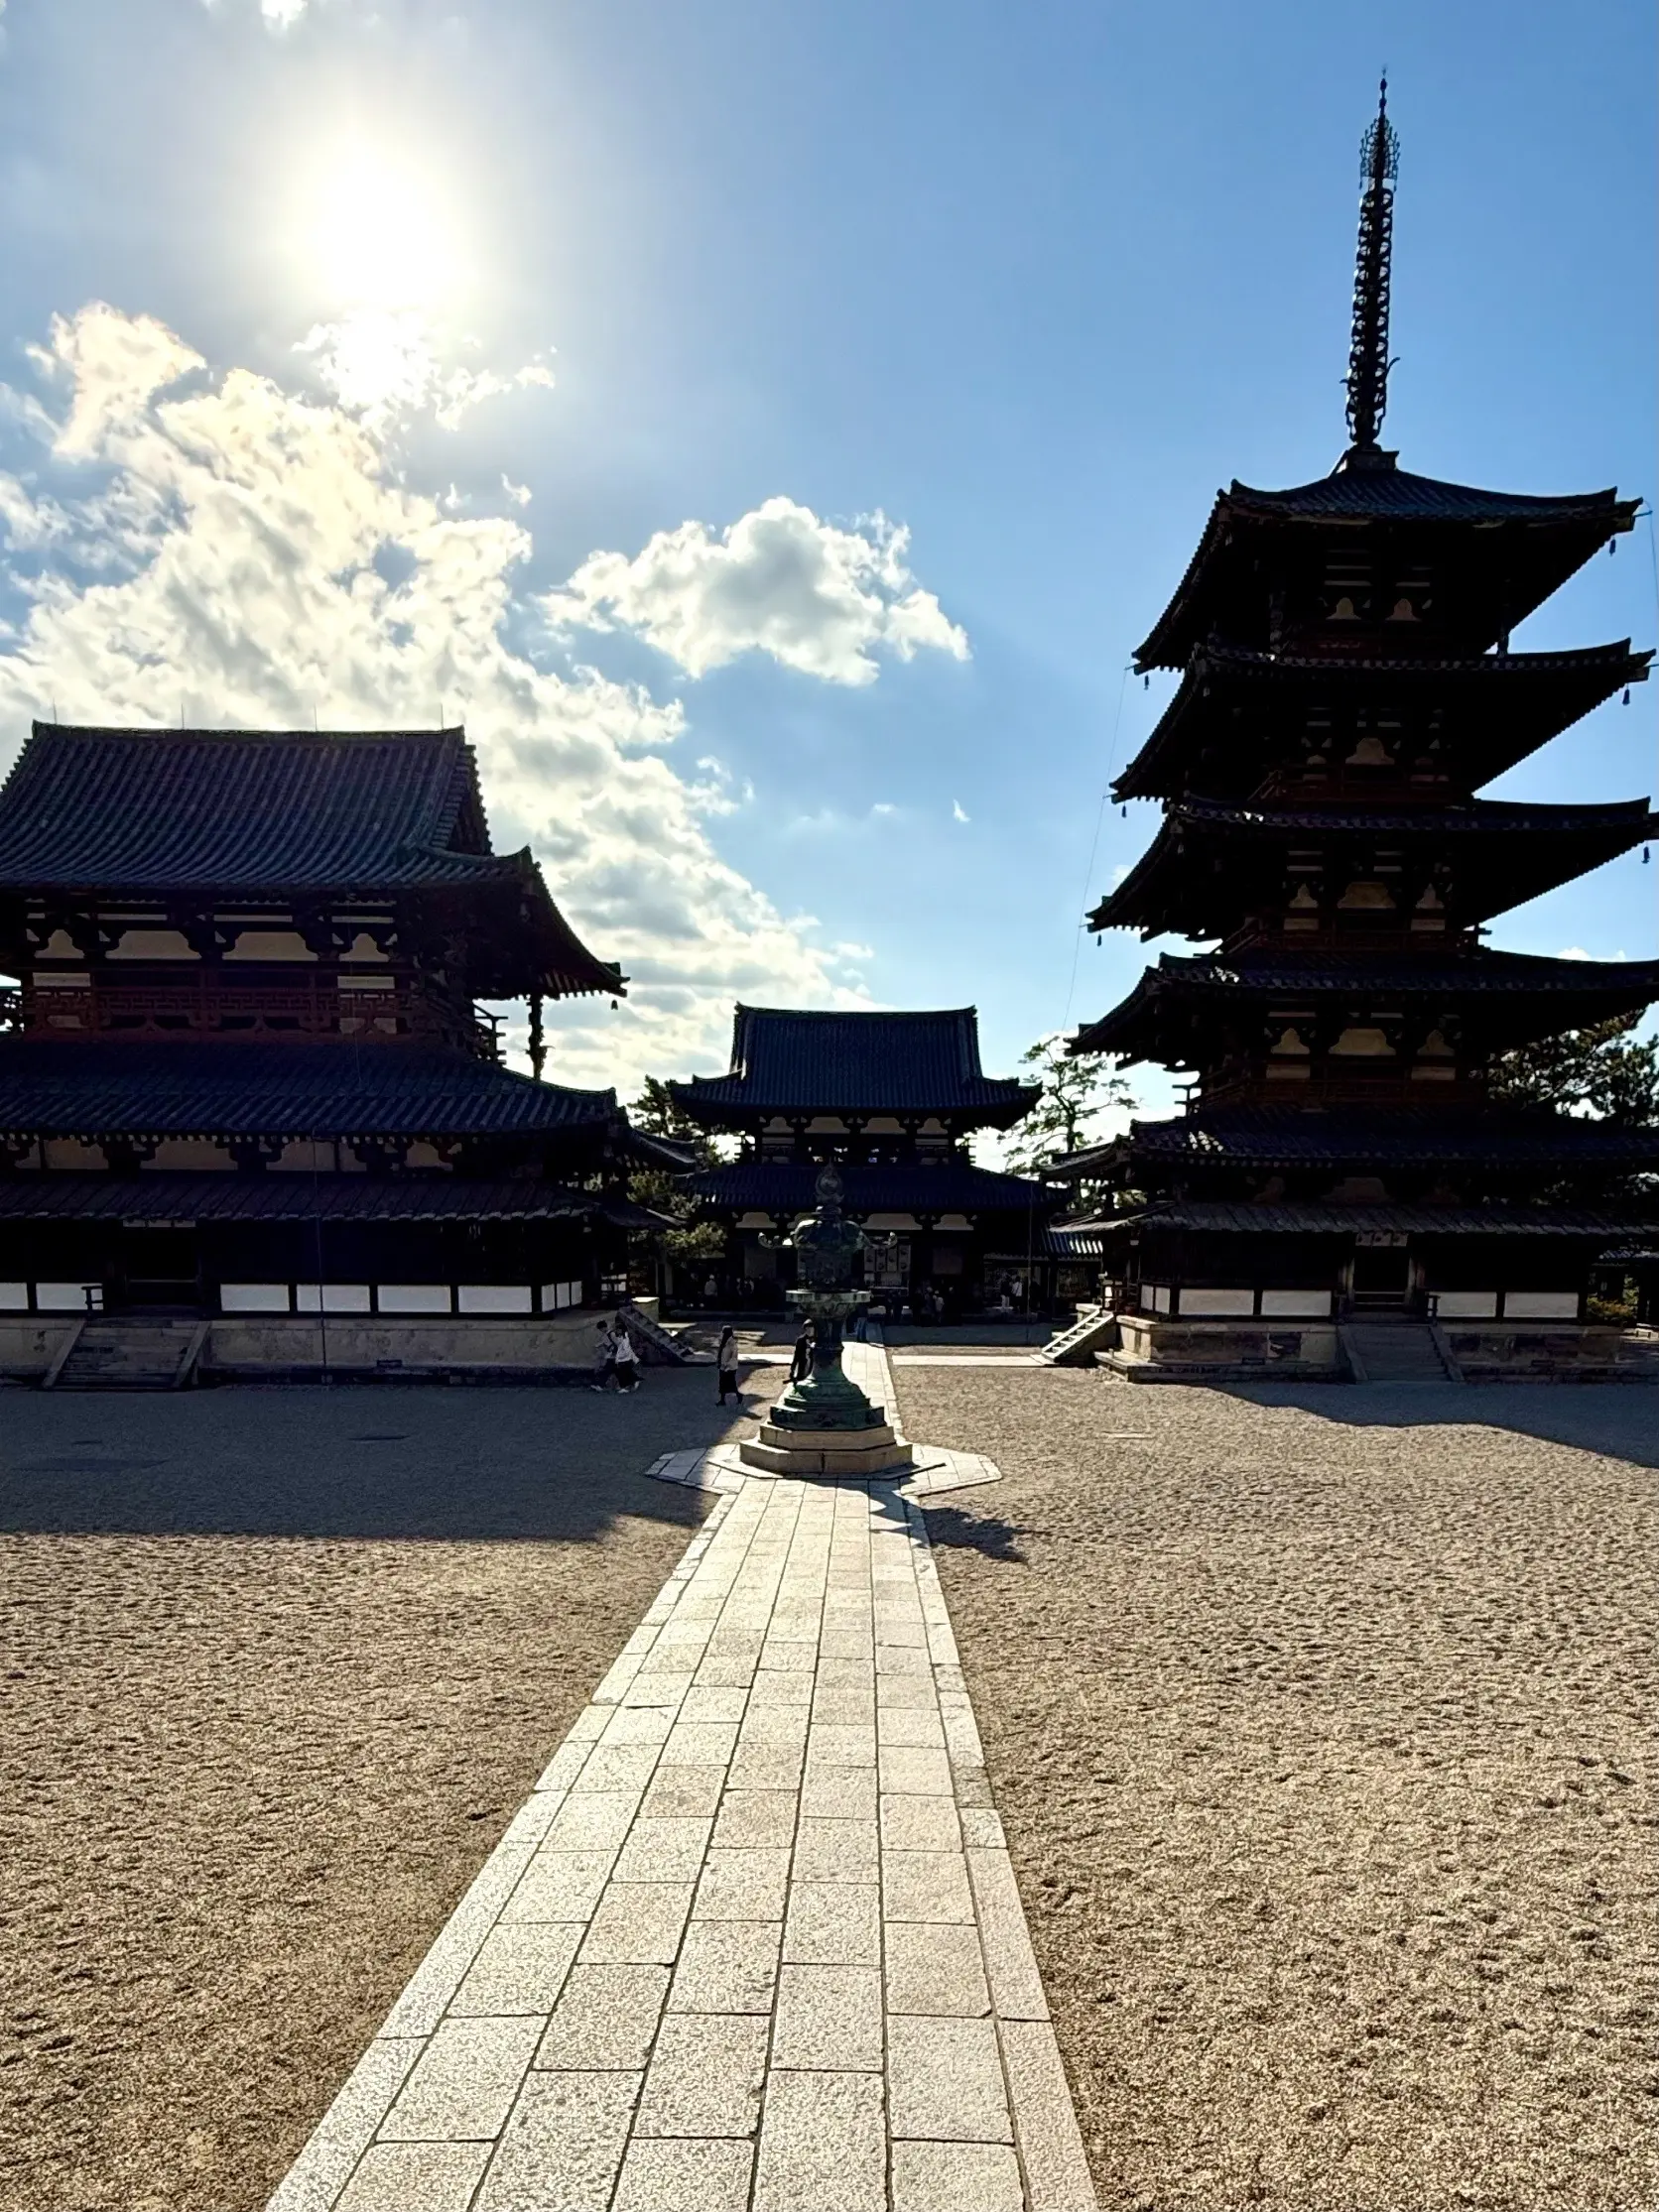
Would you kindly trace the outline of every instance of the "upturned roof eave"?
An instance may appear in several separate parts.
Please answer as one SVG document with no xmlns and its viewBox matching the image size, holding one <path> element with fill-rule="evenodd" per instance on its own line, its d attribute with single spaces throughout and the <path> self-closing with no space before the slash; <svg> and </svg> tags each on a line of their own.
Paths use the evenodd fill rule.
<svg viewBox="0 0 1659 2212">
<path fill-rule="evenodd" d="M 1307 510 L 1286 504 L 1332 480 L 1323 478 L 1283 493 L 1264 492 L 1234 480 L 1229 489 L 1217 491 L 1209 521 L 1179 585 L 1152 629 L 1131 656 L 1134 673 L 1182 669 L 1203 638 L 1192 634 L 1208 571 L 1229 540 L 1234 527 L 1309 530 L 1396 525 L 1425 529 L 1468 531 L 1470 515 L 1356 506 L 1348 513 L 1330 506 Z M 1597 526 L 1601 540 L 1629 530 L 1642 503 L 1637 499 L 1619 500 L 1615 486 L 1588 494 L 1539 499 L 1531 505 L 1524 495 L 1492 494 L 1400 472 L 1402 480 L 1487 500 L 1493 525 L 1562 530 Z"/>
<path fill-rule="evenodd" d="M 887 1118 L 949 1121 L 961 1129 L 1011 1127 L 1033 1109 L 1041 1095 L 1041 1087 L 1010 1084 L 1005 1098 L 968 1101 L 958 1098 L 926 1103 L 909 1101 L 896 1105 L 889 1100 L 806 1102 L 719 1090 L 727 1078 L 693 1078 L 683 1081 L 669 1080 L 667 1087 L 681 1109 L 710 1132 L 739 1131 L 769 1120 L 855 1119 Z"/>
<path fill-rule="evenodd" d="M 1545 1164 L 1558 1160 L 1563 1167 L 1620 1168 L 1659 1163 L 1659 1127 L 1622 1125 L 1542 1110 L 1530 1112 L 1488 1103 L 1436 1114 L 1417 1107 L 1360 1112 L 1280 1108 L 1191 1113 L 1155 1122 L 1134 1122 L 1120 1145 L 1123 1162 L 1176 1170 L 1412 1163 L 1456 1166 L 1486 1161 L 1494 1165 Z"/>
<path fill-rule="evenodd" d="M 1327 686 L 1423 683 L 1464 685 L 1537 683 L 1543 679 L 1601 678 L 1592 685 L 1593 694 L 1560 721 L 1531 734 L 1516 760 L 1560 734 L 1624 685 L 1647 680 L 1654 650 L 1633 651 L 1628 638 L 1601 646 L 1565 652 L 1495 655 L 1420 661 L 1281 655 L 1221 646 L 1212 640 L 1196 646 L 1186 665 L 1180 686 L 1144 743 L 1110 788 L 1114 802 L 1170 796 L 1169 775 L 1194 743 L 1194 726 L 1214 711 L 1212 700 L 1262 689 L 1295 687 L 1314 682 Z"/>
<path fill-rule="evenodd" d="M 1373 997 L 1405 998 L 1456 995 L 1511 1001 L 1545 997 L 1560 1006 L 1577 1000 L 1613 1011 L 1638 1010 L 1659 1000 L 1659 962 L 1583 962 L 1494 953 L 1473 956 L 1460 968 L 1421 958 L 1381 974 L 1361 960 L 1333 958 L 1329 966 L 1282 966 L 1253 973 L 1246 967 L 1222 965 L 1213 955 L 1190 959 L 1164 954 L 1117 1006 L 1067 1041 L 1071 1057 L 1106 1052 L 1126 1061 L 1160 1057 L 1139 1034 L 1162 998 L 1212 1004 L 1223 998 Z M 1558 1028 L 1579 1027 L 1570 1016 Z"/>
<path fill-rule="evenodd" d="M 1129 1231 L 1160 1227 L 1254 1236 L 1284 1234 L 1343 1236 L 1374 1229 L 1416 1235 L 1565 1236 L 1594 1240 L 1650 1233 L 1659 1228 L 1659 1213 L 1632 1207 L 1624 1210 L 1529 1206 L 1523 1203 L 1460 1206 L 1201 1200 L 1170 1198 L 1101 1221 L 1101 1229 Z"/>
<path fill-rule="evenodd" d="M 1184 845 L 1204 839 L 1248 850 L 1274 838 L 1286 840 L 1311 833 L 1385 834 L 1440 840 L 1499 838 L 1539 847 L 1575 839 L 1598 849 L 1560 861 L 1565 874 L 1528 875 L 1497 905 L 1473 904 L 1468 918 L 1484 921 L 1612 859 L 1659 832 L 1659 817 L 1644 799 L 1589 804 L 1476 800 L 1459 807 L 1427 805 L 1410 810 L 1335 803 L 1328 807 L 1230 806 L 1207 800 L 1172 803 L 1154 839 L 1128 876 L 1085 918 L 1089 929 L 1139 928 L 1145 938 L 1171 933 L 1200 937 L 1221 933 L 1203 911 L 1182 901 L 1189 861 Z"/>
</svg>

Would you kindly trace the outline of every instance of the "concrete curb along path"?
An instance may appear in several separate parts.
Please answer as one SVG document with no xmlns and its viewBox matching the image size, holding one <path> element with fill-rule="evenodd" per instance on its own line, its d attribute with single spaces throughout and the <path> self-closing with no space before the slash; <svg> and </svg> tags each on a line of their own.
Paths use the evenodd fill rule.
<svg viewBox="0 0 1659 2212">
<path fill-rule="evenodd" d="M 1096 2204 L 921 1512 L 893 1485 L 722 1479 L 723 1495 L 444 1929 L 282 2185 L 268 2212 L 1093 2212 Z"/>
</svg>

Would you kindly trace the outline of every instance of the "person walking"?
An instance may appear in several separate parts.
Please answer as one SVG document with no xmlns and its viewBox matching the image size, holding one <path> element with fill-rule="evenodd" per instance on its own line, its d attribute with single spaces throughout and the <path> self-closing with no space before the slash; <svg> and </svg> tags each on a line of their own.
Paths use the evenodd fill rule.
<svg viewBox="0 0 1659 2212">
<path fill-rule="evenodd" d="M 616 1355 L 615 1332 L 611 1323 L 603 1322 L 597 1324 L 597 1340 L 594 1372 L 588 1388 L 602 1393 L 607 1383 L 616 1376 Z"/>
<path fill-rule="evenodd" d="M 619 1394 L 631 1395 L 639 1389 L 639 1363 L 637 1351 L 624 1324 L 618 1323 L 615 1332 L 614 1369 Z"/>
<path fill-rule="evenodd" d="M 728 1324 L 722 1330 L 716 1353 L 718 1393 L 717 1404 L 724 1407 L 729 1393 L 741 1405 L 736 1332 L 732 1325 Z"/>
</svg>

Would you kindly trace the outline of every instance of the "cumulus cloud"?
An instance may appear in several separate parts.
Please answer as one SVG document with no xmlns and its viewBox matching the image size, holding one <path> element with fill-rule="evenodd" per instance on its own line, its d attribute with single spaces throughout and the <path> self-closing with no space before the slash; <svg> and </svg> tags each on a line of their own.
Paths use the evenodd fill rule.
<svg viewBox="0 0 1659 2212">
<path fill-rule="evenodd" d="M 848 531 L 820 519 L 811 509 L 782 496 L 769 499 L 720 533 L 696 520 L 657 534 L 633 559 L 617 552 L 595 552 L 544 605 L 556 625 L 630 629 L 696 677 L 751 652 L 765 653 L 789 668 L 837 683 L 862 686 L 878 676 L 877 648 L 908 662 L 922 648 L 968 658 L 966 634 L 946 617 L 936 596 L 918 586 L 907 565 L 908 532 L 877 514 Z"/>
<path fill-rule="evenodd" d="M 953 799 L 953 818 L 957 823 L 965 824 L 970 821 L 970 817 L 960 804 L 959 800 Z"/>
<path fill-rule="evenodd" d="M 441 427 L 453 430 L 471 407 L 514 389 L 555 384 L 551 370 L 538 358 L 505 375 L 486 369 L 473 371 L 442 362 L 425 316 L 415 309 L 363 308 L 337 322 L 316 325 L 295 350 L 314 358 L 319 379 L 342 407 L 378 428 L 422 411 L 431 411 Z"/>
<path fill-rule="evenodd" d="M 36 712 L 88 723 L 172 725 L 180 718 L 224 727 L 431 727 L 445 701 L 475 742 L 498 850 L 531 843 L 572 922 L 600 956 L 618 960 L 634 981 L 621 1013 L 585 1000 L 552 1010 L 555 1079 L 631 1087 L 641 1074 L 723 1064 L 732 999 L 827 1005 L 867 1003 L 850 983 L 844 952 L 818 944 L 807 919 L 788 916 L 714 850 L 705 824 L 732 798 L 716 766 L 676 773 L 683 707 L 588 671 L 561 675 L 535 665 L 506 641 L 522 627 L 518 577 L 532 544 L 519 518 L 468 515 L 405 482 L 403 457 L 381 412 L 299 395 L 244 369 L 216 373 L 162 323 L 95 305 L 56 323 L 40 356 L 46 403 L 0 390 L 13 436 L 34 446 L 0 482 L 0 526 L 9 549 L 0 567 L 17 619 L 0 630 L 0 732 L 15 745 Z"/>
</svg>

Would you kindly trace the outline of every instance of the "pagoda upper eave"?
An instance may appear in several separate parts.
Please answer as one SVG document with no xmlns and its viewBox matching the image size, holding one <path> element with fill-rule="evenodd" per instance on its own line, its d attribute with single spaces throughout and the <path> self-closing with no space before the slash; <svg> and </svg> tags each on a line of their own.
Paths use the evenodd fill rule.
<svg viewBox="0 0 1659 2212">
<path fill-rule="evenodd" d="M 1411 742 L 1435 745 L 1437 763 L 1471 790 L 1495 778 L 1625 686 L 1646 679 L 1652 652 L 1632 652 L 1629 639 L 1581 651 L 1516 654 L 1434 660 L 1273 654 L 1207 643 L 1196 649 L 1174 697 L 1145 743 L 1111 788 L 1114 801 L 1179 796 L 1203 762 L 1202 789 L 1213 796 L 1249 797 L 1312 711 L 1325 712 L 1339 729 L 1382 705 L 1401 716 Z"/>
<path fill-rule="evenodd" d="M 1234 483 L 1217 496 L 1196 553 L 1174 596 L 1132 659 L 1135 670 L 1182 669 L 1213 633 L 1237 634 L 1225 611 L 1240 589 L 1257 584 L 1268 540 L 1292 535 L 1311 545 L 1321 539 L 1355 545 L 1365 533 L 1383 533 L 1429 544 L 1454 540 L 1465 576 L 1483 575 L 1503 612 L 1490 633 L 1495 637 L 1523 620 L 1612 536 L 1630 529 L 1641 502 L 1619 499 L 1614 489 L 1558 497 L 1505 494 L 1425 477 L 1390 466 L 1340 467 L 1325 478 L 1278 493 Z"/>
<path fill-rule="evenodd" d="M 1643 1008 L 1659 998 L 1659 962 L 1598 962 L 1554 959 L 1480 950 L 1456 958 L 1404 954 L 1393 958 L 1334 954 L 1162 957 L 1117 1007 L 1068 1041 L 1072 1055 L 1106 1051 L 1123 1060 L 1148 1060 L 1171 1066 L 1191 1066 L 1228 1021 L 1269 1012 L 1294 1021 L 1302 1011 L 1344 1010 L 1360 1021 L 1377 1006 L 1443 1007 L 1476 1020 L 1489 1045 L 1505 1047 Z"/>
<path fill-rule="evenodd" d="M 1476 801 L 1464 806 L 1235 805 L 1194 798 L 1171 805 L 1152 845 L 1123 882 L 1087 917 L 1089 928 L 1136 927 L 1147 937 L 1172 933 L 1198 938 L 1226 935 L 1246 917 L 1287 896 L 1290 854 L 1298 847 L 1319 850 L 1329 892 L 1351 876 L 1371 874 L 1379 848 L 1414 881 L 1444 855 L 1450 866 L 1449 917 L 1461 928 L 1488 920 L 1618 856 L 1659 831 L 1659 818 L 1642 799 L 1588 806 Z"/>
<path fill-rule="evenodd" d="M 1100 1179 L 1113 1167 L 1151 1175 L 1237 1168 L 1268 1170 L 1484 1167 L 1520 1172 L 1588 1169 L 1615 1173 L 1659 1167 L 1659 1128 L 1623 1126 L 1563 1115 L 1506 1110 L 1488 1105 L 1457 1112 L 1398 1109 L 1367 1114 L 1350 1106 L 1339 1111 L 1263 1107 L 1202 1110 L 1156 1122 L 1135 1122 L 1112 1146 L 1064 1164 L 1064 1180 Z"/>
</svg>

